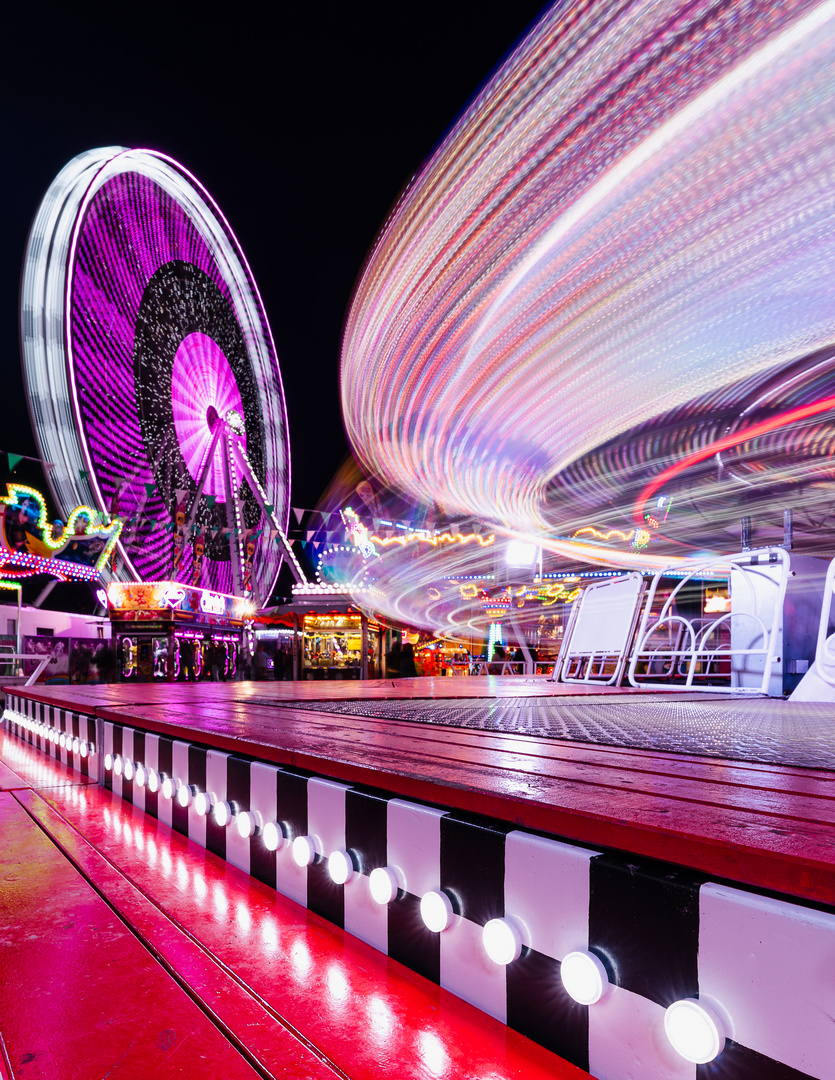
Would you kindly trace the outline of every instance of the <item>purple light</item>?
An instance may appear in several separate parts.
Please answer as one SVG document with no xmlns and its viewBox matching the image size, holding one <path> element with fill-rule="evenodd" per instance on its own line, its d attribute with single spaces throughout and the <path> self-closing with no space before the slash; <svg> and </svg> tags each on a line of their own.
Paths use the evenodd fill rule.
<svg viewBox="0 0 835 1080">
<path fill-rule="evenodd" d="M 231 368 L 222 351 L 211 338 L 200 332 L 194 332 L 183 340 L 175 355 L 171 389 L 175 430 L 183 457 L 193 479 L 197 481 L 212 439 L 212 411 L 223 418 L 232 408 L 243 416 L 244 410 L 240 394 Z M 223 472 L 220 460 L 217 454 L 213 460 L 204 489 L 206 494 L 222 495 L 224 488 Z"/>
</svg>

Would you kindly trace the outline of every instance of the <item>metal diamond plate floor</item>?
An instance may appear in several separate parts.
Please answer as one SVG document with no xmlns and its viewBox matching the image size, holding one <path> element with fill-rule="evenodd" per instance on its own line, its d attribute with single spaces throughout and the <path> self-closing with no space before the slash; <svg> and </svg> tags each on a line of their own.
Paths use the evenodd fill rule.
<svg viewBox="0 0 835 1080">
<path fill-rule="evenodd" d="M 770 764 L 835 769 L 835 704 L 801 703 L 770 699 L 734 699 L 701 697 L 697 700 L 613 700 L 600 697 L 577 699 L 514 698 L 461 700 L 413 699 L 409 700 L 285 701 L 258 697 L 259 704 L 292 709 L 458 727 L 638 749 L 655 750 Z"/>
</svg>

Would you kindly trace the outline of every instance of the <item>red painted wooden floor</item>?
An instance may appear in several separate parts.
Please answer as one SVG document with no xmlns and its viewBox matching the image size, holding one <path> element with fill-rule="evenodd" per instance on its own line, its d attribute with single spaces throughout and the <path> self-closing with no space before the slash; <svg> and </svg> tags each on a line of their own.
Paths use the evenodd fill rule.
<svg viewBox="0 0 835 1080">
<path fill-rule="evenodd" d="M 249 877 L 178 834 L 5 733 L 0 742 L 0 1072 L 2 1080 L 70 1080 L 199 1077 L 398 1078 L 506 1080 L 581 1080 L 586 1074 Z"/>
<path fill-rule="evenodd" d="M 831 904 L 835 903 L 835 772 L 633 750 L 468 729 L 269 707 L 255 700 L 266 697 L 307 700 L 334 698 L 424 697 L 492 690 L 498 696 L 573 694 L 585 688 L 511 677 L 422 679 L 364 683 L 149 684 L 142 686 L 38 687 L 26 692 L 44 701 L 273 762 L 301 767 L 340 780 L 371 785 L 438 805 L 477 812 L 532 829 L 668 861 L 739 882 Z"/>
</svg>

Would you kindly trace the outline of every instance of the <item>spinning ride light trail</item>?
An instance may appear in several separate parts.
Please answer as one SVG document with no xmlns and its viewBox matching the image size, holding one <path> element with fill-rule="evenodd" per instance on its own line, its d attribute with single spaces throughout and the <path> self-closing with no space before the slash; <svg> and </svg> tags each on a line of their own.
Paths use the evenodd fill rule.
<svg viewBox="0 0 835 1080">
<path fill-rule="evenodd" d="M 812 356 L 831 350 L 823 374 L 835 369 L 835 181 L 835 2 L 731 2 L 558 5 L 550 10 L 482 91 L 394 208 L 365 267 L 347 320 L 342 353 L 343 410 L 350 439 L 365 465 L 387 483 L 451 514 L 469 514 L 568 557 L 631 567 L 670 563 L 670 555 L 617 551 L 566 539 L 602 507 L 616 526 L 643 520 L 639 495 L 662 469 L 691 458 L 735 428 L 765 423 L 783 412 L 785 426 L 797 423 L 796 411 L 830 395 L 811 391 Z M 726 545 L 721 529 L 738 510 L 732 495 L 747 467 L 761 485 L 825 478 L 820 460 L 807 462 L 771 450 L 767 458 L 722 475 L 723 503 L 709 512 L 713 543 Z M 757 387 L 793 364 L 802 372 L 789 400 L 771 399 L 766 414 L 739 421 L 739 403 L 757 396 Z M 772 428 L 792 447 L 832 441 L 822 409 L 820 431 L 795 442 L 786 426 Z M 658 416 L 670 421 L 659 440 Z M 677 509 L 688 503 L 677 488 Z"/>
<path fill-rule="evenodd" d="M 147 580 L 173 579 L 227 593 L 234 590 L 261 603 L 270 598 L 283 557 L 297 578 L 303 577 L 286 539 L 289 504 L 289 444 L 281 378 L 269 325 L 254 281 L 238 242 L 212 198 L 180 164 L 154 151 L 111 147 L 85 152 L 68 163 L 52 184 L 36 215 L 27 246 L 22 291 L 21 331 L 30 410 L 42 457 L 56 464 L 48 479 L 61 509 L 85 503 L 107 510 L 122 521 L 120 577 Z"/>
</svg>

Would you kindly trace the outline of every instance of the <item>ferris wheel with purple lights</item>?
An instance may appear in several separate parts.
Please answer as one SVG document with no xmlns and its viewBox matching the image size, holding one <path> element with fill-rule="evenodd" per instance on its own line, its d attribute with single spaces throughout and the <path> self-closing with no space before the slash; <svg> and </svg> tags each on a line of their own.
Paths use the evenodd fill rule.
<svg viewBox="0 0 835 1080">
<path fill-rule="evenodd" d="M 287 539 L 290 474 L 287 418 L 278 362 L 267 318 L 246 259 L 225 219 L 205 189 L 177 162 L 155 151 L 109 147 L 83 153 L 65 165 L 45 195 L 31 229 L 24 266 L 21 329 L 29 406 L 42 457 L 53 465 L 48 478 L 59 507 L 93 504 L 124 521 L 116 576 L 136 580 L 174 580 L 251 598 L 258 605 L 270 600 L 283 558 L 298 581 L 303 576 Z"/>
</svg>

